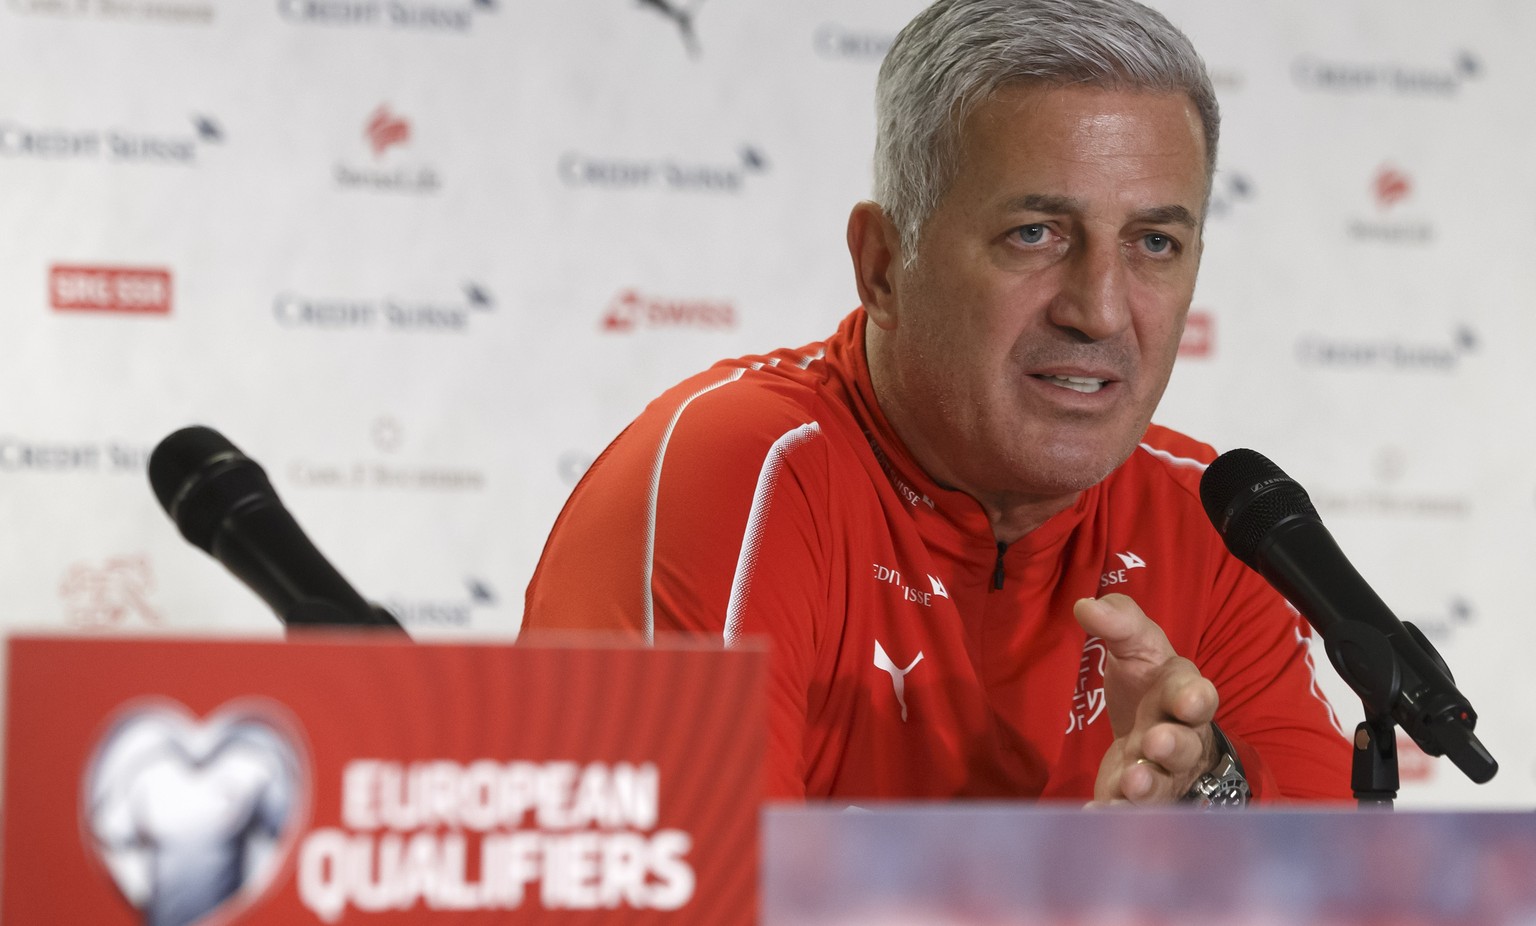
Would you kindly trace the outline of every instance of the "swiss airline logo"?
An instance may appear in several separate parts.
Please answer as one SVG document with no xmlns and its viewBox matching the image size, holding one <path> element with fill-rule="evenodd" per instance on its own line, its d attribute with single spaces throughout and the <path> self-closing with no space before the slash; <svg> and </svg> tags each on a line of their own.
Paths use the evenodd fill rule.
<svg viewBox="0 0 1536 926">
<path fill-rule="evenodd" d="M 407 120 L 391 111 L 387 103 L 380 105 L 370 116 L 365 128 L 365 135 L 376 158 L 382 158 L 390 147 L 407 144 L 411 137 L 411 128 Z"/>
<path fill-rule="evenodd" d="M 655 296 L 643 294 L 635 289 L 626 289 L 619 292 L 610 302 L 599 325 L 603 331 L 615 334 L 629 334 L 641 329 L 689 328 L 721 331 L 734 329 L 738 322 L 736 307 L 729 301 Z"/>
<path fill-rule="evenodd" d="M 172 311 L 172 273 L 166 268 L 72 265 L 51 266 L 49 277 L 50 305 L 56 311 L 80 311 L 146 315 L 166 315 Z"/>
<path fill-rule="evenodd" d="M 1372 178 L 1372 190 L 1378 207 L 1384 210 L 1391 208 L 1409 197 L 1413 191 L 1413 183 L 1408 174 L 1389 164 L 1383 164 Z"/>
</svg>

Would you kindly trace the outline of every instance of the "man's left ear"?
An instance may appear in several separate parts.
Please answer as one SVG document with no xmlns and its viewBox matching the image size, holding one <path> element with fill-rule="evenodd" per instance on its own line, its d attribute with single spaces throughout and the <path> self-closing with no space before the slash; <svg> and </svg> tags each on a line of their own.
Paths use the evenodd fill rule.
<svg viewBox="0 0 1536 926">
<path fill-rule="evenodd" d="M 896 228 L 880 205 L 871 201 L 862 201 L 854 206 L 848 220 L 847 241 L 855 272 L 856 283 L 861 301 L 872 322 L 882 329 L 894 328 L 897 322 L 898 296 L 893 274 L 899 272 L 901 257 L 900 243 Z"/>
</svg>

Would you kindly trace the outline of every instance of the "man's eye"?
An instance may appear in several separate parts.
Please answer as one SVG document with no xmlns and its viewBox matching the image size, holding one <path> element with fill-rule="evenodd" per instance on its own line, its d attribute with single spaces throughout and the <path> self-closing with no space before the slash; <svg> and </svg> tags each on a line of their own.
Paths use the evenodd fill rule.
<svg viewBox="0 0 1536 926">
<path fill-rule="evenodd" d="M 1021 243 L 1028 244 L 1041 244 L 1047 237 L 1047 228 L 1039 223 L 1023 226 L 1016 230 L 1016 234 Z"/>
<path fill-rule="evenodd" d="M 1176 242 L 1170 237 L 1159 233 L 1150 233 L 1144 236 L 1143 241 L 1148 252 L 1156 254 L 1163 254 L 1177 250 Z"/>
</svg>

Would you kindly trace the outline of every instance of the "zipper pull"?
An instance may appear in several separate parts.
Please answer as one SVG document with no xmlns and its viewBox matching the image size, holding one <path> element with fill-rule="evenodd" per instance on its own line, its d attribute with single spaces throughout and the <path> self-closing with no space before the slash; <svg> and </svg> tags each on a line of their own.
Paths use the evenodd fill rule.
<svg viewBox="0 0 1536 926">
<path fill-rule="evenodd" d="M 994 570 L 993 583 L 993 590 L 999 590 L 1003 589 L 1004 585 L 1005 572 L 1003 558 L 1008 545 L 1002 542 L 997 542 L 997 557 Z"/>
</svg>

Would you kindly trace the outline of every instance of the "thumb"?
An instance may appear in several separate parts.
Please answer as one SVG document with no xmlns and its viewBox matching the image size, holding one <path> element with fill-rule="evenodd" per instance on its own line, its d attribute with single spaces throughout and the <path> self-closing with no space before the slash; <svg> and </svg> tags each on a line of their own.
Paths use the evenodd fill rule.
<svg viewBox="0 0 1536 926">
<path fill-rule="evenodd" d="M 1101 638 L 1112 656 L 1122 660 L 1136 660 L 1159 663 L 1176 654 L 1162 629 L 1146 615 L 1134 600 L 1123 594 L 1113 593 L 1098 599 L 1083 598 L 1074 603 L 1073 614 L 1078 623 L 1089 635 Z"/>
</svg>

